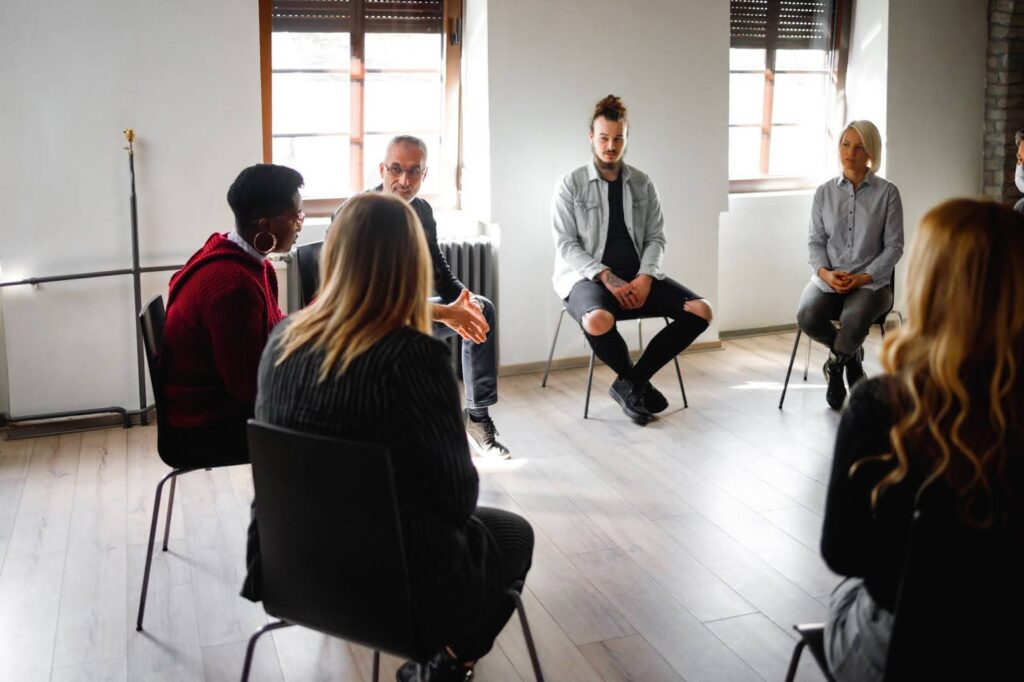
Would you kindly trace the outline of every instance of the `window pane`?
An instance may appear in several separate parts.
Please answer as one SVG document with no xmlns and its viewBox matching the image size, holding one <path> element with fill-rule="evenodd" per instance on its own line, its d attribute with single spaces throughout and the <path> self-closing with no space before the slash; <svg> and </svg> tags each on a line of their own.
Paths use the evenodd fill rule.
<svg viewBox="0 0 1024 682">
<path fill-rule="evenodd" d="M 395 131 L 371 135 L 366 135 L 364 142 L 364 187 L 368 189 L 375 187 L 380 184 L 382 180 L 379 172 L 380 163 L 384 160 L 387 143 L 395 136 L 407 131 Z M 440 135 L 419 135 L 427 145 L 428 152 L 427 165 L 429 170 L 418 194 L 435 194 L 440 192 L 441 181 L 440 172 Z"/>
<path fill-rule="evenodd" d="M 763 74 L 730 74 L 730 98 L 729 107 L 730 115 L 729 120 L 730 124 L 761 124 L 762 120 L 764 103 L 764 85 L 765 79 Z"/>
<path fill-rule="evenodd" d="M 366 66 L 367 70 L 388 69 L 422 69 L 427 68 L 441 72 L 443 41 L 443 34 L 412 34 L 408 33 L 396 34 L 370 33 L 365 35 L 365 50 Z"/>
<path fill-rule="evenodd" d="M 370 73 L 366 75 L 365 90 L 365 128 L 367 133 L 384 131 L 399 130 L 415 134 L 439 131 L 441 127 L 442 85 L 438 73 Z"/>
<path fill-rule="evenodd" d="M 760 150 L 761 138 L 761 129 L 757 127 L 729 128 L 729 179 L 739 179 L 759 177 Z"/>
<path fill-rule="evenodd" d="M 350 112 L 350 88 L 348 74 L 304 73 L 274 73 L 272 79 L 273 117 L 273 134 L 330 133 L 345 133 L 349 132 Z"/>
<path fill-rule="evenodd" d="M 350 63 L 350 36 L 346 33 L 301 33 L 273 32 L 271 36 L 272 44 L 272 66 L 273 70 L 290 69 L 337 69 L 348 70 Z"/>
<path fill-rule="evenodd" d="M 823 130 L 826 116 L 827 101 L 826 76 L 818 74 L 776 74 L 773 102 L 773 123 L 819 124 Z"/>
<path fill-rule="evenodd" d="M 769 170 L 771 175 L 782 176 L 816 176 L 824 171 L 826 141 L 827 137 L 824 130 L 824 124 L 809 126 L 773 127 L 771 140 Z"/>
<path fill-rule="evenodd" d="M 765 49 L 752 49 L 730 48 L 730 70 L 763 70 L 765 67 Z"/>
<path fill-rule="evenodd" d="M 349 137 L 344 135 L 309 137 L 274 137 L 273 142 L 273 159 L 275 163 L 291 167 L 299 171 L 303 175 L 305 183 L 302 192 L 303 198 L 322 198 L 347 196 L 349 192 Z"/>
<path fill-rule="evenodd" d="M 827 51 L 823 50 L 795 49 L 778 49 L 775 54 L 776 61 L 775 65 L 776 71 L 793 70 L 827 70 Z"/>
</svg>

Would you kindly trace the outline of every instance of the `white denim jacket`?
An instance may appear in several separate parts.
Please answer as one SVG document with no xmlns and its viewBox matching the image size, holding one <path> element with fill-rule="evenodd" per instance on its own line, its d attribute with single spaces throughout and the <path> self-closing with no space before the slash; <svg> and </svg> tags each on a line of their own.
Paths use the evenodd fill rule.
<svg viewBox="0 0 1024 682">
<path fill-rule="evenodd" d="M 566 298 L 577 281 L 595 278 L 605 267 L 600 261 L 607 240 L 609 221 L 608 183 L 602 180 L 592 161 L 566 175 L 558 183 L 552 200 L 552 228 L 556 248 L 554 271 L 552 279 L 555 291 L 560 298 Z M 639 274 L 647 274 L 656 279 L 665 279 L 661 266 L 665 248 L 664 222 L 656 188 L 647 175 L 633 167 L 622 164 L 624 222 L 640 257 Z"/>
</svg>

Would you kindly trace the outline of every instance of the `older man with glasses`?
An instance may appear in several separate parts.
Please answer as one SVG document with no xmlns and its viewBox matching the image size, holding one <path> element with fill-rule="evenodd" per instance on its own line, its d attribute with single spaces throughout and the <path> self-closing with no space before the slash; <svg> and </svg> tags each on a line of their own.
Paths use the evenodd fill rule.
<svg viewBox="0 0 1024 682">
<path fill-rule="evenodd" d="M 424 141 L 414 136 L 401 135 L 393 138 L 388 144 L 384 161 L 380 165 L 381 184 L 372 190 L 394 194 L 407 201 L 417 214 L 422 224 L 431 258 L 436 297 L 433 301 L 434 337 L 446 338 L 456 334 L 462 337 L 462 363 L 465 392 L 465 423 L 472 444 L 479 454 L 507 459 L 511 456 L 509 448 L 497 440 L 498 432 L 487 408 L 497 402 L 497 379 L 495 309 L 493 303 L 486 298 L 472 293 L 455 277 L 438 245 L 436 224 L 430 203 L 416 196 L 427 173 L 427 149 Z"/>
</svg>

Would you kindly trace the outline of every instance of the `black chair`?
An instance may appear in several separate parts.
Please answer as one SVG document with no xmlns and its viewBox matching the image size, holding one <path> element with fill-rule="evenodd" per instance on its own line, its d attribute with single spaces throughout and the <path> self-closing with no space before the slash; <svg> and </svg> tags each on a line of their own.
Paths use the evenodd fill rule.
<svg viewBox="0 0 1024 682">
<path fill-rule="evenodd" d="M 895 269 L 890 280 L 890 286 L 893 296 L 893 302 L 886 311 L 875 320 L 872 324 L 878 325 L 883 339 L 885 335 L 885 327 L 889 314 L 894 314 L 898 316 L 900 327 L 903 323 L 903 315 L 898 311 L 894 310 L 895 300 Z M 791 356 L 787 370 L 782 393 L 778 408 L 782 409 L 788 387 L 792 368 L 801 338 L 802 332 L 798 324 L 797 331 Z M 812 339 L 808 337 L 808 346 L 803 375 L 803 380 L 807 382 L 808 376 Z"/>
<path fill-rule="evenodd" d="M 904 682 L 908 680 L 977 680 L 1016 679 L 1020 670 L 1018 646 L 1024 639 L 1024 624 L 1018 616 L 1024 604 L 1024 538 L 1016 531 L 969 529 L 954 520 L 956 506 L 946 503 L 915 511 L 893 617 L 893 625 L 884 674 L 886 682 Z M 795 626 L 801 637 L 794 650 L 786 680 L 792 682 L 805 643 L 830 681 L 824 655 L 823 624 Z"/>
<path fill-rule="evenodd" d="M 295 264 L 297 269 L 299 284 L 299 295 L 300 307 L 304 307 L 309 304 L 318 293 L 320 282 L 319 264 L 323 241 L 297 246 L 296 251 Z"/>
<path fill-rule="evenodd" d="M 249 443 L 254 478 L 256 515 L 259 533 L 262 602 L 267 613 L 277 619 L 258 630 L 249 640 L 241 681 L 247 681 L 256 642 L 266 632 L 297 624 L 374 649 L 372 680 L 378 681 L 380 651 L 422 662 L 433 656 L 440 643 L 415 641 L 412 625 L 413 608 L 389 452 L 381 446 L 311 435 L 250 420 Z M 509 591 L 519 615 L 537 681 L 544 680 L 518 587 Z"/>
<path fill-rule="evenodd" d="M 563 308 L 560 314 L 551 346 L 541 386 L 545 388 L 551 368 L 554 353 L 562 322 L 567 310 Z M 591 349 L 588 372 L 588 378 L 583 418 L 588 418 L 593 375 L 595 360 L 595 352 Z M 615 321 L 632 320 L 638 320 L 638 338 L 641 352 L 643 348 L 642 319 L 652 319 L 658 316 L 642 317 L 633 311 L 623 311 L 623 314 Z M 674 356 L 673 360 L 685 409 L 689 408 L 678 358 Z M 662 317 L 667 326 L 671 322 L 667 317 Z"/>
<path fill-rule="evenodd" d="M 184 440 L 180 436 L 182 430 L 174 428 L 167 423 L 162 381 L 159 365 L 159 357 L 163 342 L 165 322 L 165 310 L 162 296 L 157 295 L 146 304 L 138 316 L 144 343 L 148 368 L 156 405 L 157 427 L 157 449 L 161 459 L 173 469 L 159 481 L 156 489 L 137 619 L 136 630 L 141 632 L 143 621 L 163 486 L 170 480 L 170 487 L 162 550 L 167 551 L 177 476 L 201 469 L 208 470 L 216 467 L 248 464 L 248 457 L 243 445 L 240 451 L 226 453 L 221 449 L 223 444 L 215 440 L 205 443 L 200 439 L 191 438 Z M 188 467 L 179 467 L 180 455 L 184 448 L 189 448 L 188 461 L 201 462 L 208 458 L 209 463 Z M 209 458 L 205 457 L 204 448 L 209 448 Z M 245 435 L 240 431 L 240 437 Z"/>
</svg>

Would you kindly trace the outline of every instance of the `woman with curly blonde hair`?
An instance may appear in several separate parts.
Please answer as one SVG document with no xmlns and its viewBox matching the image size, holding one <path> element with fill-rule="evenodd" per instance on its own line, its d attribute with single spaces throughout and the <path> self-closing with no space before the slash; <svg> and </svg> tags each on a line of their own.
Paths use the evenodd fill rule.
<svg viewBox="0 0 1024 682">
<path fill-rule="evenodd" d="M 1024 498 L 1024 306 L 1024 218 L 997 203 L 960 199 L 940 204 L 924 217 L 914 244 L 907 279 L 907 325 L 887 339 L 882 353 L 886 375 L 863 382 L 852 394 L 839 427 L 825 511 L 821 551 L 831 570 L 849 577 L 833 592 L 825 633 L 826 658 L 836 680 L 880 680 L 884 670 L 898 592 L 909 540 L 910 520 L 916 508 L 940 509 L 940 519 L 949 519 L 948 537 L 959 537 L 959 530 L 1018 542 L 1024 532 L 1020 506 Z"/>
</svg>

